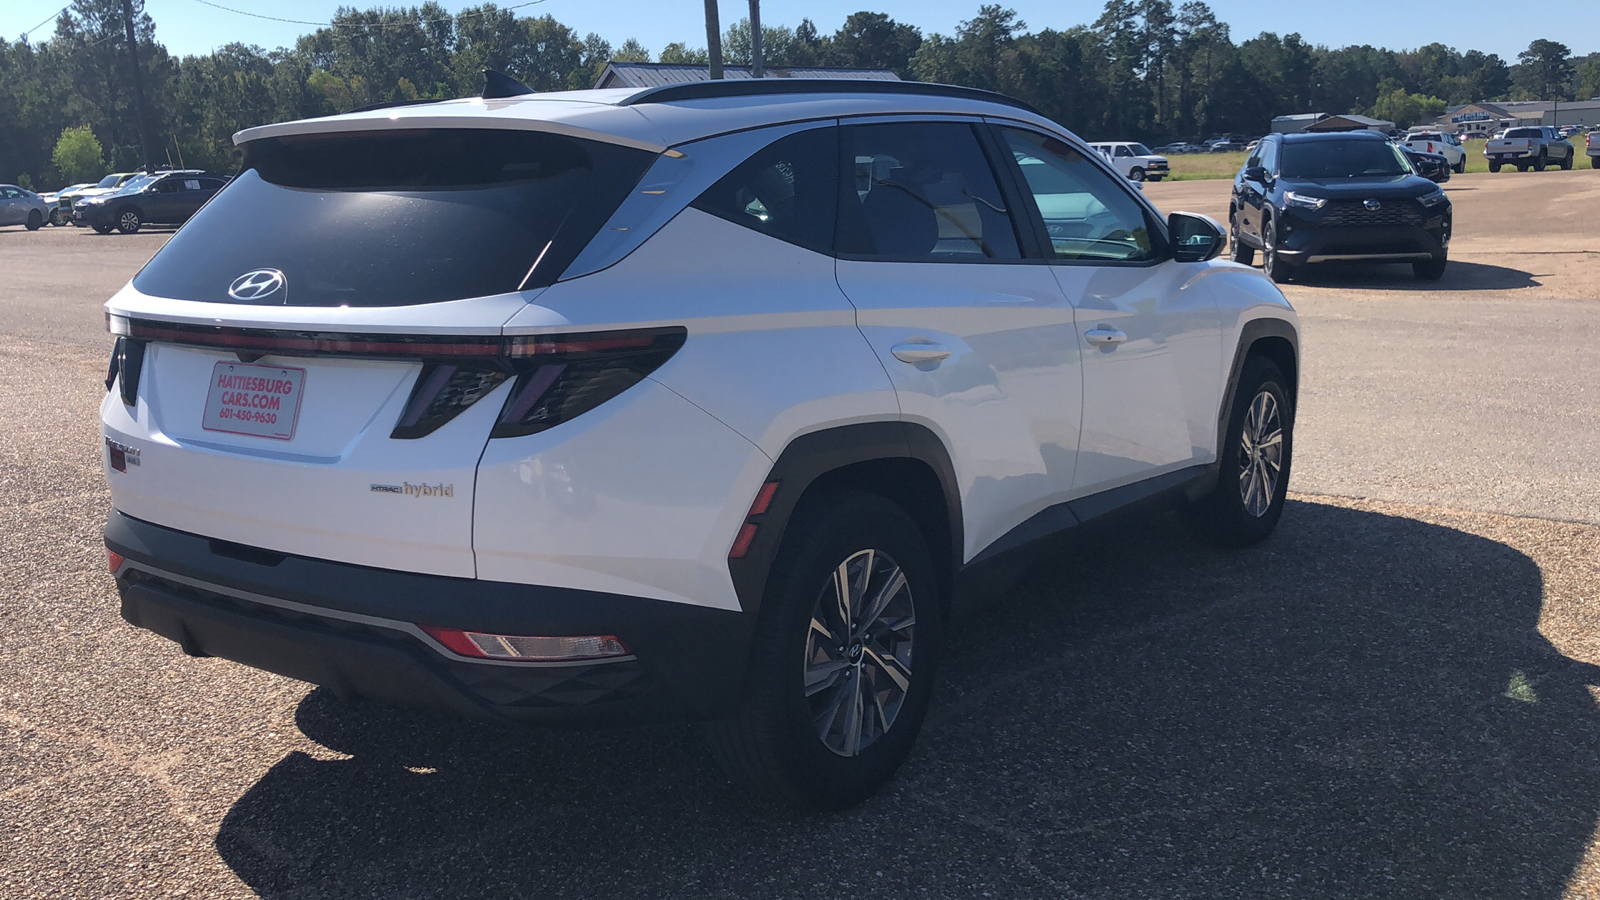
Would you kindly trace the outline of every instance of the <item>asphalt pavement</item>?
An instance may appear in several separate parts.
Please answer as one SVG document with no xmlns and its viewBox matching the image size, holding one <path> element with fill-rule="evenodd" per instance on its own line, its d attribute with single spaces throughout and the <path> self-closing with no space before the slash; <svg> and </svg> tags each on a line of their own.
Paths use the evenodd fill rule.
<svg viewBox="0 0 1600 900">
<path fill-rule="evenodd" d="M 326 691 L 219 660 L 186 658 L 170 643 L 121 623 L 98 532 L 109 502 L 99 474 L 96 413 L 109 343 L 99 306 L 164 240 L 163 234 L 101 237 L 78 229 L 0 229 L 0 467 L 0 897 L 1106 897 L 1600 897 L 1600 541 L 1592 342 L 1600 322 L 1600 267 L 1587 251 L 1540 258 L 1498 213 L 1532 186 L 1551 208 L 1599 179 L 1577 170 L 1491 184 L 1492 176 L 1458 176 L 1458 264 L 1440 285 L 1415 285 L 1404 269 L 1367 266 L 1287 288 L 1305 318 L 1305 370 L 1292 499 L 1276 537 L 1257 549 L 1225 554 L 1188 542 L 1171 518 L 1127 524 L 1064 549 L 995 607 L 963 623 L 915 756 L 886 792 L 849 813 L 807 817 L 755 807 L 723 779 L 692 726 L 594 733 L 548 733 L 470 725 L 336 699 Z M 1226 183 L 1150 185 L 1159 205 L 1225 213 Z"/>
</svg>

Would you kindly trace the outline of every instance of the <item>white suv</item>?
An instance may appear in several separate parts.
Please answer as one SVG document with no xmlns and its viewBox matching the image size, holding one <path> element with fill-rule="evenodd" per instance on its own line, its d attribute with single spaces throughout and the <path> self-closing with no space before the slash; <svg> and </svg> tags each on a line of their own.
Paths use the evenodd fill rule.
<svg viewBox="0 0 1600 900">
<path fill-rule="evenodd" d="M 244 169 L 105 305 L 116 347 L 102 411 L 105 463 L 114 503 L 105 534 L 126 620 L 178 642 L 188 654 L 221 656 L 357 696 L 487 719 L 559 724 L 689 717 L 706 720 L 716 753 L 739 781 L 768 796 L 819 809 L 851 805 L 874 792 L 904 760 L 925 713 L 953 605 L 983 603 L 1050 539 L 1131 506 L 1176 506 L 1200 535 L 1235 546 L 1264 539 L 1278 522 L 1289 475 L 1298 365 L 1297 318 L 1274 285 L 1253 269 L 1216 259 L 1224 238 L 1215 221 L 1181 212 L 1164 218 L 1095 151 L 1023 104 L 985 92 L 928 85 L 788 80 L 464 99 L 258 127 L 239 133 Z"/>
</svg>

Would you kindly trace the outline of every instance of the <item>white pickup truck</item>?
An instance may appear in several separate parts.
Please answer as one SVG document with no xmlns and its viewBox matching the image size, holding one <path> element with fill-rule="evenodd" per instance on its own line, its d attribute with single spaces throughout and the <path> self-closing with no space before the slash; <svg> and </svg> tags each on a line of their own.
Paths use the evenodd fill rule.
<svg viewBox="0 0 1600 900">
<path fill-rule="evenodd" d="M 1406 135 L 1403 140 L 1404 145 L 1415 151 L 1443 155 L 1453 171 L 1458 174 L 1464 173 L 1466 166 L 1466 151 L 1455 134 L 1435 131 L 1433 132 L 1415 132 Z"/>
<path fill-rule="evenodd" d="M 1564 171 L 1572 168 L 1576 153 L 1571 143 L 1560 136 L 1556 129 L 1548 126 L 1527 126 L 1508 129 L 1502 137 L 1487 142 L 1484 151 L 1491 172 L 1498 172 L 1504 164 L 1515 165 L 1518 171 L 1527 171 L 1530 167 L 1537 171 L 1543 171 L 1550 164 L 1558 164 Z"/>
</svg>

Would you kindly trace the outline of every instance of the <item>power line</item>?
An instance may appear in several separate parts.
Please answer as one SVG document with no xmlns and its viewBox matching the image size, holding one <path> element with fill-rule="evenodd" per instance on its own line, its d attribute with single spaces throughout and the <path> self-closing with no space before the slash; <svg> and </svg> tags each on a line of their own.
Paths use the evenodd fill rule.
<svg viewBox="0 0 1600 900">
<path fill-rule="evenodd" d="M 245 16 L 271 21 L 320 27 L 398 27 L 415 24 L 427 25 L 442 21 L 458 20 L 478 15 L 486 15 L 491 10 L 485 10 L 474 13 L 465 13 L 433 19 L 426 19 L 416 22 L 369 23 L 347 22 L 315 22 L 275 17 L 232 8 L 207 0 L 195 0 L 195 2 L 225 11 Z M 495 9 L 494 12 L 511 11 L 545 2 L 545 0 L 530 0 L 522 3 Z"/>
<path fill-rule="evenodd" d="M 61 10 L 53 14 L 48 18 L 32 28 L 22 32 L 20 36 L 25 38 L 30 33 L 56 20 L 61 14 L 66 12 L 69 7 L 63 7 Z"/>
</svg>

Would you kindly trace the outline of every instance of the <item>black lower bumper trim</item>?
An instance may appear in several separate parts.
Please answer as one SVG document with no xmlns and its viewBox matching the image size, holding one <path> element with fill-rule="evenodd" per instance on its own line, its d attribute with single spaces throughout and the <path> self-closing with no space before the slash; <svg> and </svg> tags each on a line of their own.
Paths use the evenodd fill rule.
<svg viewBox="0 0 1600 900">
<path fill-rule="evenodd" d="M 445 712 L 468 718 L 510 720 L 556 725 L 589 725 L 717 716 L 731 707 L 742 686 L 751 628 L 745 614 L 588 591 L 405 573 L 277 554 L 248 559 L 218 553 L 208 539 L 143 522 L 112 511 L 106 529 L 107 546 L 128 559 L 117 577 L 125 620 L 175 641 L 190 654 L 216 656 L 324 686 L 340 694 Z M 413 623 L 513 634 L 615 634 L 633 651 L 632 659 L 564 664 L 493 664 L 448 656 L 408 630 Z"/>
</svg>

